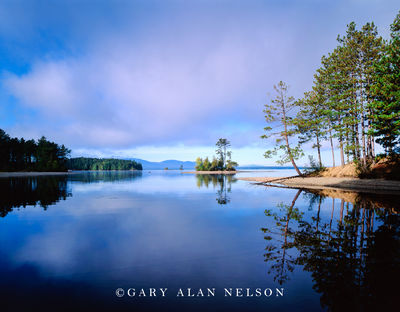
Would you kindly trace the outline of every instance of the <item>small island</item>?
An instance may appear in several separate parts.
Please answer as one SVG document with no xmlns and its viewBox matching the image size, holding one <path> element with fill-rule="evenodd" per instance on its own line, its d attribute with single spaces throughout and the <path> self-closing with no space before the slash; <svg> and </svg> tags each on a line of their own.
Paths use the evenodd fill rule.
<svg viewBox="0 0 400 312">
<path fill-rule="evenodd" d="M 199 157 L 196 160 L 195 172 L 185 172 L 185 173 L 208 174 L 235 174 L 238 163 L 231 160 L 232 152 L 228 149 L 231 145 L 230 141 L 224 138 L 220 138 L 217 142 L 216 156 L 213 156 L 211 162 L 208 157 L 203 159 Z"/>
</svg>

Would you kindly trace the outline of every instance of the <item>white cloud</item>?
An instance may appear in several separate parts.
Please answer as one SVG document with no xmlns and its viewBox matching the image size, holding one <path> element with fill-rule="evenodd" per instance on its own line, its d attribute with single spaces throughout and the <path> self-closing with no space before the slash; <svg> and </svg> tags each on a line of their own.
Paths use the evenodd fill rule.
<svg viewBox="0 0 400 312">
<path fill-rule="evenodd" d="M 213 130 L 224 125 L 229 118 L 244 121 L 248 120 L 252 113 L 260 114 L 262 106 L 255 103 L 256 110 L 238 101 L 256 81 L 253 71 L 257 65 L 251 57 L 251 46 L 240 38 L 236 40 L 224 39 L 213 47 L 207 39 L 196 42 L 192 53 L 185 49 L 187 42 L 180 42 L 179 46 L 165 40 L 152 45 L 140 44 L 136 47 L 127 42 L 127 38 L 123 37 L 119 42 L 111 41 L 114 45 L 110 47 L 107 40 L 87 55 L 72 59 L 36 63 L 27 74 L 20 76 L 9 74 L 4 80 L 5 85 L 10 93 L 24 106 L 35 109 L 45 118 L 57 121 L 58 138 L 76 146 L 106 146 L 144 144 L 150 142 L 183 141 L 193 139 L 201 141 Z M 49 127 L 49 123 L 32 125 L 32 126 Z M 57 129 L 42 129 L 52 133 Z"/>
<path fill-rule="evenodd" d="M 255 1 L 247 3 L 204 2 L 178 5 L 173 1 L 166 3 L 140 5 L 133 3 L 127 7 L 102 4 L 95 10 L 90 6 L 67 3 L 37 7 L 33 1 L 28 8 L 15 5 L 0 5 L 0 37 L 10 45 L 16 41 L 25 53 L 14 47 L 14 53 L 28 62 L 29 68 L 25 74 L 7 73 L 2 76 L 1 81 L 7 91 L 26 112 L 20 116 L 14 116 L 15 124 L 7 130 L 11 135 L 28 137 L 45 135 L 76 150 L 89 149 L 100 152 L 106 149 L 128 151 L 137 146 L 158 146 L 160 154 L 165 146 L 197 146 L 205 151 L 204 146 L 213 146 L 218 137 L 226 136 L 236 145 L 244 149 L 254 142 L 259 145 L 248 151 L 249 155 L 256 153 L 265 143 L 259 139 L 264 125 L 262 109 L 267 100 L 266 93 L 281 79 L 289 83 L 293 95 L 299 96 L 311 86 L 313 74 L 323 53 L 327 53 L 334 47 L 337 34 L 344 32 L 346 23 L 355 18 L 358 24 L 373 20 L 386 27 L 394 17 L 394 1 L 376 11 L 376 4 L 362 5 L 357 1 L 326 4 L 319 1 L 294 2 L 289 6 Z"/>
</svg>

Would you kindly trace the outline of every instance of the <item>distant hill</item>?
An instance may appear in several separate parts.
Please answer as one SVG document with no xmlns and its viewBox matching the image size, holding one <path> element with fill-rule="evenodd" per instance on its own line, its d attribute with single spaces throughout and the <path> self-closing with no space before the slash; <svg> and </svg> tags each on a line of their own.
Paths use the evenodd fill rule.
<svg viewBox="0 0 400 312">
<path fill-rule="evenodd" d="M 133 160 L 137 162 L 142 164 L 144 170 L 161 170 L 167 168 L 171 170 L 176 170 L 180 169 L 181 164 L 184 170 L 195 170 L 195 161 L 191 161 L 167 160 L 159 162 L 153 162 L 141 159 L 135 158 L 129 158 L 129 160 Z M 293 166 L 270 166 L 250 165 L 245 166 L 240 166 L 236 168 L 240 170 L 251 169 L 263 169 L 267 170 L 278 169 L 293 169 Z M 298 167 L 301 168 L 303 167 Z"/>
<path fill-rule="evenodd" d="M 129 160 L 133 160 L 137 162 L 142 164 L 143 168 L 143 170 L 158 170 L 167 168 L 171 170 L 176 170 L 180 169 L 181 164 L 182 165 L 184 170 L 193 170 L 195 167 L 195 162 L 190 161 L 168 160 L 163 161 L 159 162 L 153 162 L 141 159 L 135 158 L 129 158 Z"/>
</svg>

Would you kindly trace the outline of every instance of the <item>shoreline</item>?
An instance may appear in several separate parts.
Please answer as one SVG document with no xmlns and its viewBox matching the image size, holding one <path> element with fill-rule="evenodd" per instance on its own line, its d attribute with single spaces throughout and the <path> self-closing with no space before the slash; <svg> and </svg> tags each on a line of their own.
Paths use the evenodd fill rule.
<svg viewBox="0 0 400 312">
<path fill-rule="evenodd" d="M 185 172 L 181 172 L 184 174 L 218 174 L 233 175 L 241 171 L 187 171 Z"/>
<path fill-rule="evenodd" d="M 245 177 L 237 179 L 252 182 L 256 182 L 261 184 L 279 187 L 280 184 L 283 187 L 310 189 L 333 189 L 367 193 L 372 193 L 399 194 L 400 190 L 400 181 L 377 179 L 340 178 L 336 177 L 278 177 L 274 178 L 264 177 Z"/>
<path fill-rule="evenodd" d="M 0 178 L 18 177 L 41 176 L 67 175 L 76 174 L 84 172 L 142 172 L 142 170 L 68 170 L 70 171 L 60 172 L 47 172 L 29 171 L 23 172 L 25 171 L 13 172 L 0 172 Z"/>
<path fill-rule="evenodd" d="M 0 172 L 0 178 L 17 177 L 37 176 L 41 176 L 58 175 L 66 175 L 74 173 L 75 172 Z"/>
</svg>

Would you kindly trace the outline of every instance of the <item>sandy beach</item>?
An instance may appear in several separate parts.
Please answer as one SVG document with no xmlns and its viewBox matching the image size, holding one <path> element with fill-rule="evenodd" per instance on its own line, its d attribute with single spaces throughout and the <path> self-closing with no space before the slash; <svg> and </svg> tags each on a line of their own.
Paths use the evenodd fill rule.
<svg viewBox="0 0 400 312">
<path fill-rule="evenodd" d="M 248 178 L 244 177 L 237 180 L 242 180 L 268 184 L 280 184 L 288 187 L 314 189 L 337 189 L 361 192 L 400 194 L 400 181 L 396 181 L 379 179 L 363 179 L 343 177 L 290 177 L 273 178 L 265 177 L 252 177 Z"/>
</svg>

